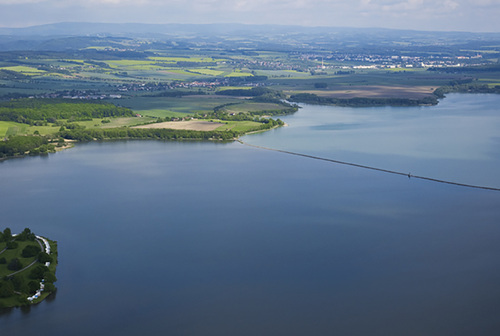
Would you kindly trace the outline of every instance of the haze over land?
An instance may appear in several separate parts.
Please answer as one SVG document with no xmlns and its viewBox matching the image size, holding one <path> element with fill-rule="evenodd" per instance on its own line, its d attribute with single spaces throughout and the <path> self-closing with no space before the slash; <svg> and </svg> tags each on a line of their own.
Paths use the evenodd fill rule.
<svg viewBox="0 0 500 336">
<path fill-rule="evenodd" d="M 439 0 L 435 1 L 425 0 L 359 0 L 355 1 L 327 0 L 306 1 L 302 0 L 188 0 L 90 0 L 86 1 L 36 0 L 0 0 L 0 25 L 4 27 L 22 27 L 59 22 L 101 22 L 120 23 L 137 22 L 162 24 L 167 23 L 226 23 L 265 24 L 348 27 L 374 27 L 419 30 L 489 32 L 500 32 L 500 0 Z"/>
</svg>

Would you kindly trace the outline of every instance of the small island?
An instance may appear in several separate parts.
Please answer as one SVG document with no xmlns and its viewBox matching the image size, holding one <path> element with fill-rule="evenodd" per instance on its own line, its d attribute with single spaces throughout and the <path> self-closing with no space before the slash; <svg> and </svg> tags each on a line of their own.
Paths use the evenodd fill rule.
<svg viewBox="0 0 500 336">
<path fill-rule="evenodd" d="M 0 230 L 0 308 L 20 307 L 39 303 L 56 290 L 54 284 L 57 280 L 55 275 L 57 263 L 57 246 L 56 242 L 34 234 L 27 227 L 21 234 L 12 234 L 10 228 L 6 228 L 2 233 Z"/>
</svg>

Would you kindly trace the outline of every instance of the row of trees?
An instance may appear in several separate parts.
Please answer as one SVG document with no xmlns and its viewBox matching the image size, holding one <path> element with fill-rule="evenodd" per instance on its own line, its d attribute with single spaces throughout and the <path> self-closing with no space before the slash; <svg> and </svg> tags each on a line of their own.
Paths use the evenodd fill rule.
<svg viewBox="0 0 500 336">
<path fill-rule="evenodd" d="M 291 101 L 311 104 L 359 107 L 393 106 L 408 106 L 431 105 L 436 105 L 438 102 L 437 97 L 431 96 L 417 99 L 403 98 L 370 98 L 366 97 L 348 98 L 340 98 L 322 97 L 309 93 L 301 93 L 290 96 L 289 100 Z"/>
<path fill-rule="evenodd" d="M 131 128 L 124 127 L 120 128 L 100 129 L 86 129 L 64 130 L 57 134 L 62 138 L 80 141 L 107 140 L 110 139 L 146 139 L 169 140 L 232 140 L 242 135 L 242 132 L 229 130 L 225 131 L 202 131 L 186 130 Z M 269 129 L 274 127 L 284 125 L 283 121 L 264 118 L 258 118 L 256 120 L 262 124 L 250 131 L 255 131 Z"/>
<path fill-rule="evenodd" d="M 54 284 L 57 280 L 55 274 L 46 267 L 41 265 L 33 266 L 27 277 L 17 274 L 0 280 L 0 298 L 8 298 L 20 293 L 28 296 L 34 294 L 40 287 L 40 281 L 44 278 L 45 292 L 51 292 L 55 291 L 55 286 Z"/>
<path fill-rule="evenodd" d="M 103 140 L 110 139 L 147 139 L 170 140 L 230 140 L 242 135 L 238 132 L 232 131 L 204 131 L 184 130 L 162 129 L 150 129 L 128 128 L 125 127 L 121 128 L 99 129 L 81 129 L 60 131 L 58 135 L 66 139 L 81 141 Z"/>
<path fill-rule="evenodd" d="M 472 83 L 465 84 L 459 83 L 453 84 L 451 85 L 443 86 L 439 88 L 434 91 L 434 95 L 440 98 L 444 97 L 446 93 L 493 93 L 500 94 L 500 85 L 495 86 L 491 87 L 486 84 Z"/>
<path fill-rule="evenodd" d="M 432 67 L 427 69 L 427 71 L 443 72 L 448 73 L 473 73 L 496 72 L 500 72 L 500 63 L 496 63 L 498 64 L 484 65 L 476 66 L 454 67 Z"/>
<path fill-rule="evenodd" d="M 263 87 L 254 87 L 250 89 L 233 89 L 221 90 L 216 92 L 217 95 L 236 96 L 251 97 L 255 97 L 270 93 L 274 92 L 273 91 L 267 88 Z"/>
<path fill-rule="evenodd" d="M 18 156 L 18 155 L 33 154 L 33 155 L 44 154 L 55 151 L 55 146 L 49 143 L 48 138 L 41 136 L 12 136 L 4 141 L 0 141 L 0 158 Z"/>
<path fill-rule="evenodd" d="M 85 120 L 96 118 L 128 116 L 134 116 L 133 111 L 127 108 L 115 106 L 113 104 L 100 101 L 90 101 L 55 99 L 19 99 L 0 103 L 0 120 L 7 121 L 11 121 L 33 125 L 42 122 L 55 122 L 56 119 L 62 119 Z"/>
</svg>

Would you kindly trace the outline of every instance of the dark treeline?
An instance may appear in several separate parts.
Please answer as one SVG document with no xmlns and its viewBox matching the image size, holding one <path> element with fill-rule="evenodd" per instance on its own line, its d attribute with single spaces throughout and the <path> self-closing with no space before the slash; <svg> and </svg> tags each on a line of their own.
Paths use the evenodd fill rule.
<svg viewBox="0 0 500 336">
<path fill-rule="evenodd" d="M 500 94 L 500 86 L 491 87 L 486 84 L 473 83 L 465 84 L 458 84 L 443 86 L 439 88 L 434 91 L 434 95 L 442 99 L 446 93 L 493 93 Z"/>
<path fill-rule="evenodd" d="M 203 91 L 194 92 L 190 91 L 172 90 L 168 90 L 156 94 L 148 95 L 151 97 L 175 97 L 180 98 L 184 96 L 196 94 L 198 95 L 202 94 L 202 95 L 206 93 Z"/>
<path fill-rule="evenodd" d="M 443 72 L 448 73 L 466 73 L 489 72 L 500 72 L 500 64 L 494 64 L 490 65 L 476 66 L 454 67 L 433 67 L 428 69 L 427 71 Z"/>
<path fill-rule="evenodd" d="M 436 105 L 438 102 L 436 97 L 431 96 L 418 99 L 402 98 L 370 98 L 366 97 L 350 98 L 339 98 L 321 97 L 314 94 L 306 93 L 300 93 L 291 96 L 288 100 L 295 102 L 299 102 L 311 104 L 330 105 L 357 107 L 395 106 L 408 106 L 431 105 Z"/>
<path fill-rule="evenodd" d="M 124 127 L 122 128 L 98 129 L 84 129 L 64 130 L 59 132 L 58 136 L 67 139 L 81 141 L 106 140 L 117 139 L 144 139 L 167 140 L 232 140 L 244 134 L 241 132 L 229 130 L 227 131 L 203 131 L 185 130 L 163 129 L 129 128 Z M 260 125 L 249 131 L 257 131 L 269 129 L 283 124 L 282 120 L 262 119 Z"/>
<path fill-rule="evenodd" d="M 0 158 L 3 158 L 17 156 L 21 156 L 27 154 L 44 154 L 55 151 L 55 145 L 50 144 L 47 138 L 42 136 L 12 136 L 4 141 L 0 141 Z"/>
<path fill-rule="evenodd" d="M 270 119 L 264 118 L 259 118 L 259 116 L 266 115 L 284 115 L 296 112 L 297 108 L 283 109 L 269 110 L 265 110 L 249 112 L 230 114 L 224 109 L 229 106 L 233 104 L 224 104 L 214 109 L 214 112 L 206 114 L 206 116 L 202 117 L 195 115 L 198 119 L 217 119 L 227 121 L 254 121 L 263 123 L 267 123 Z"/>
<path fill-rule="evenodd" d="M 77 37 L 71 38 L 57 40 L 52 40 L 51 46 L 46 44 L 44 50 L 30 50 L 4 51 L 0 52 L 0 58 L 12 60 L 29 58 L 30 59 L 41 59 L 45 58 L 58 59 L 79 59 L 105 61 L 108 60 L 133 59 L 144 59 L 154 55 L 148 51 L 120 50 L 100 50 L 91 48 L 87 49 L 82 49 L 78 48 L 68 51 L 68 43 L 73 42 L 80 43 L 74 40 L 79 38 Z M 121 47 L 118 44 L 117 47 Z M 20 61 L 19 64 L 23 64 Z"/>
<path fill-rule="evenodd" d="M 276 99 L 263 100 L 259 99 L 252 99 L 252 101 L 273 103 L 285 107 L 280 109 L 273 109 L 254 111 L 250 111 L 246 112 L 238 113 L 232 115 L 227 112 L 227 108 L 238 105 L 242 103 L 229 103 L 221 105 L 215 107 L 212 113 L 208 113 L 204 118 L 198 115 L 195 115 L 196 118 L 212 119 L 211 118 L 223 120 L 241 121 L 254 120 L 256 116 L 271 115 L 269 116 L 286 115 L 291 114 L 297 111 L 299 107 Z"/>
<path fill-rule="evenodd" d="M 50 99 L 20 99 L 0 103 L 0 120 L 7 121 L 11 121 L 33 125 L 39 124 L 42 122 L 54 122 L 58 119 L 65 119 L 82 120 L 94 118 L 99 118 L 125 116 L 134 116 L 132 110 L 122 107 L 118 107 L 110 103 L 95 101 L 90 102 L 78 100 Z"/>
<path fill-rule="evenodd" d="M 13 80 L 21 80 L 30 79 L 30 76 L 22 74 L 22 73 L 10 70 L 2 69 L 0 71 L 0 79 Z"/>
<path fill-rule="evenodd" d="M 204 131 L 184 130 L 162 129 L 127 128 L 98 129 L 80 129 L 59 131 L 58 135 L 66 139 L 81 141 L 103 140 L 112 139 L 147 139 L 170 140 L 232 140 L 241 134 L 239 132 L 229 131 Z"/>
<path fill-rule="evenodd" d="M 222 90 L 215 93 L 218 95 L 236 96 L 251 97 L 255 97 L 260 96 L 266 94 L 272 93 L 273 91 L 267 88 L 263 87 L 254 87 L 250 89 L 232 89 Z"/>
</svg>

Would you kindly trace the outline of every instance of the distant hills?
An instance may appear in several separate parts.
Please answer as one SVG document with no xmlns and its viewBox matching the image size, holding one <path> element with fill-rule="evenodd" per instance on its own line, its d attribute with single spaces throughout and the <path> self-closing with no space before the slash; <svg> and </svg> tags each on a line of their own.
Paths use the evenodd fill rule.
<svg viewBox="0 0 500 336">
<path fill-rule="evenodd" d="M 132 23 L 96 23 L 74 22 L 59 23 L 40 25 L 22 28 L 0 28 L 0 35 L 19 36 L 69 36 L 102 35 L 125 35 L 129 36 L 144 35 L 154 35 L 175 34 L 184 33 L 209 35 L 218 34 L 230 35 L 251 34 L 287 34 L 291 33 L 310 34 L 328 34 L 337 33 L 360 34 L 378 34 L 383 33 L 387 35 L 398 36 L 402 34 L 416 34 L 427 36 L 430 34 L 449 37 L 458 36 L 462 38 L 469 37 L 487 36 L 496 38 L 500 38 L 500 33 L 479 33 L 457 32 L 436 32 L 374 28 L 323 27 L 315 27 L 275 25 L 252 25 L 232 23 L 224 24 L 154 24 Z"/>
<path fill-rule="evenodd" d="M 61 51 L 81 49 L 93 46 L 123 46 L 125 39 L 139 39 L 145 41 L 173 44 L 178 47 L 200 47 L 223 48 L 230 50 L 235 48 L 250 49 L 273 50 L 279 49 L 283 46 L 293 46 L 294 50 L 354 50 L 361 53 L 366 47 L 373 51 L 382 48 L 386 50 L 426 46 L 433 47 L 451 46 L 472 49 L 481 47 L 485 45 L 494 46 L 500 45 L 500 33 L 437 32 L 372 28 L 314 27 L 270 25 L 222 24 L 152 24 L 130 23 L 125 24 L 111 23 L 66 23 L 50 24 L 21 28 L 0 28 L 0 52 L 25 50 L 40 51 Z"/>
</svg>

